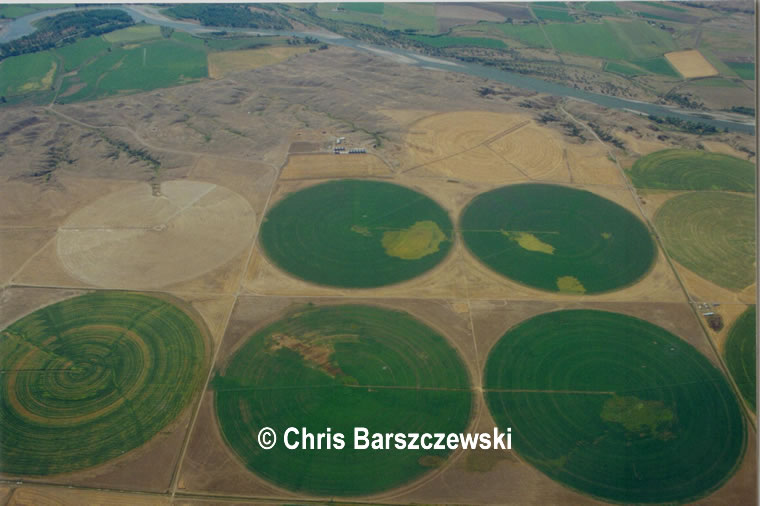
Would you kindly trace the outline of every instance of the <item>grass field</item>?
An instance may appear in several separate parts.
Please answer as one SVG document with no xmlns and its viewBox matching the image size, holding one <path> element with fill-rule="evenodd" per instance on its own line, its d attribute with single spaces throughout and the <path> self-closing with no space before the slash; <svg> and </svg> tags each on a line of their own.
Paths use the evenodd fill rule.
<svg viewBox="0 0 760 506">
<path fill-rule="evenodd" d="M 530 47 L 545 48 L 550 47 L 549 43 L 538 25 L 534 24 L 522 25 L 517 25 L 506 23 L 497 23 L 486 22 L 475 25 L 470 25 L 454 28 L 455 32 L 462 30 L 471 31 L 481 31 L 490 35 L 502 37 L 518 41 Z"/>
<path fill-rule="evenodd" d="M 446 256 L 453 242 L 452 224 L 445 210 L 429 198 L 408 188 L 384 182 L 349 180 L 341 180 L 313 186 L 287 196 L 271 209 L 261 227 L 260 236 L 261 245 L 271 260 L 283 269 L 300 278 L 321 284 L 346 287 L 376 287 L 403 281 L 419 275 L 436 265 Z"/>
<path fill-rule="evenodd" d="M 406 313 L 367 306 L 301 307 L 250 337 L 213 381 L 217 416 L 225 440 L 248 467 L 266 479 L 291 490 L 330 496 L 363 495 L 391 488 L 410 481 L 430 470 L 425 461 L 439 462 L 449 451 L 417 450 L 362 451 L 353 449 L 353 427 L 366 427 L 372 432 L 459 432 L 465 429 L 470 416 L 471 396 L 466 369 L 455 351 L 444 338 Z M 265 426 L 273 427 L 280 436 L 287 427 L 306 427 L 311 433 L 325 432 L 327 427 L 346 435 L 346 447 L 339 451 L 287 450 L 280 441 L 270 451 L 263 451 L 255 441 L 258 431 Z"/>
<path fill-rule="evenodd" d="M 523 322 L 509 330 L 489 353 L 484 375 L 487 404 L 499 428 L 512 427 L 513 446 L 523 458 L 551 478 L 594 497 L 624 503 L 687 502 L 712 492 L 731 476 L 746 447 L 746 427 L 737 401 L 725 378 L 703 355 L 681 339 L 651 323 L 624 315 L 600 311 L 580 310 L 548 312 Z"/>
<path fill-rule="evenodd" d="M 548 184 L 521 184 L 498 188 L 475 197 L 462 213 L 460 221 L 464 241 L 474 255 L 493 270 L 523 284 L 544 290 L 579 294 L 609 291 L 633 283 L 648 270 L 654 259 L 655 247 L 647 229 L 641 221 L 628 211 L 616 204 L 589 192 Z"/>
<path fill-rule="evenodd" d="M 609 62 L 605 64 L 604 70 L 608 72 L 612 72 L 620 74 L 626 76 L 631 76 L 640 75 L 644 73 L 643 71 L 634 67 L 624 64 L 613 62 Z"/>
<path fill-rule="evenodd" d="M 401 4 L 391 3 L 382 4 L 382 9 L 378 8 L 376 3 L 363 4 L 359 3 L 350 4 L 324 3 L 317 3 L 317 14 L 322 18 L 348 22 L 366 24 L 392 30 L 413 30 L 427 34 L 434 34 L 438 33 L 435 12 L 434 4 L 406 3 Z"/>
<path fill-rule="evenodd" d="M 723 190 L 741 192 L 755 192 L 755 168 L 752 163 L 727 155 L 694 150 L 676 149 L 669 149 L 652 153 L 637 160 L 628 173 L 634 185 L 640 188 L 684 190 Z"/>
<path fill-rule="evenodd" d="M 438 48 L 455 47 L 479 47 L 491 49 L 506 49 L 507 45 L 501 40 L 492 38 L 480 37 L 427 36 L 423 35 L 412 35 L 410 38 L 429 46 Z"/>
<path fill-rule="evenodd" d="M 607 15 L 619 15 L 624 12 L 613 2 L 609 1 L 597 1 L 587 3 L 584 7 L 586 11 L 594 12 Z"/>
<path fill-rule="evenodd" d="M 0 342 L 0 365 L 5 374 L 0 375 L 0 412 L 1 448 L 0 472 L 24 475 L 50 475 L 90 467 L 114 458 L 143 444 L 180 414 L 201 384 L 206 355 L 204 337 L 193 321 L 177 307 L 156 298 L 126 292 L 97 292 L 60 302 L 39 310 L 17 321 L 4 330 Z"/>
<path fill-rule="evenodd" d="M 125 91 L 143 91 L 175 85 L 206 77 L 208 74 L 205 51 L 169 40 L 162 39 L 154 42 L 145 43 L 129 49 L 114 47 L 108 52 L 82 67 L 74 78 L 67 78 L 64 82 L 59 101 L 66 103 L 106 96 Z M 85 87 L 70 95 L 65 95 L 65 90 L 76 83 L 84 83 Z"/>
<path fill-rule="evenodd" d="M 546 34 L 551 40 L 553 45 L 558 51 L 617 60 L 626 60 L 629 56 L 628 48 L 617 36 L 608 23 L 585 23 L 583 24 L 550 24 L 545 27 Z"/>
<path fill-rule="evenodd" d="M 724 353 L 727 365 L 742 395 L 754 411 L 756 407 L 756 324 L 756 306 L 752 305 L 737 319 L 729 332 L 725 345 Z"/>
<path fill-rule="evenodd" d="M 561 22 L 572 23 L 576 20 L 572 16 L 567 13 L 567 11 L 561 10 L 550 9 L 533 6 L 532 5 L 531 9 L 538 18 L 543 21 L 556 21 Z"/>
<path fill-rule="evenodd" d="M 65 71 L 72 71 L 88 61 L 106 50 L 110 45 L 104 41 L 101 37 L 92 36 L 87 38 L 81 39 L 73 44 L 68 45 L 55 49 L 56 54 L 63 60 L 63 67 Z"/>
<path fill-rule="evenodd" d="M 658 57 L 653 59 L 632 61 L 630 62 L 652 73 L 672 77 L 680 77 L 679 75 L 664 57 Z"/>
<path fill-rule="evenodd" d="M 161 37 L 160 26 L 148 24 L 140 24 L 111 32 L 104 35 L 105 40 L 112 43 L 118 43 L 122 44 L 140 42 Z"/>
<path fill-rule="evenodd" d="M 51 89 L 58 65 L 57 60 L 50 51 L 44 51 L 7 58 L 0 63 L 0 95 L 7 96 L 20 95 Z"/>
<path fill-rule="evenodd" d="M 728 62 L 724 63 L 730 68 L 740 77 L 745 80 L 753 80 L 755 77 L 755 63 Z"/>
<path fill-rule="evenodd" d="M 663 239 L 667 251 L 675 260 L 702 277 L 720 286 L 737 291 L 753 283 L 755 275 L 754 199 L 736 194 L 717 192 L 694 192 L 677 196 L 664 203 L 655 216 L 655 224 Z"/>
</svg>

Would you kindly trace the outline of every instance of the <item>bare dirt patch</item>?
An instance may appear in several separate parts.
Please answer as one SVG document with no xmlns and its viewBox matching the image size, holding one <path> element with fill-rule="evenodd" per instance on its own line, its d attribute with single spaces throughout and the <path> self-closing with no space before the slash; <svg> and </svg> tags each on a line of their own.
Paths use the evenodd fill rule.
<svg viewBox="0 0 760 506">
<path fill-rule="evenodd" d="M 208 54 L 208 68 L 209 76 L 213 79 L 221 79 L 233 73 L 250 70 L 264 66 L 279 63 L 286 60 L 292 56 L 308 52 L 309 48 L 305 47 L 269 47 L 260 49 L 233 51 L 214 52 Z"/>
<path fill-rule="evenodd" d="M 390 176 L 392 173 L 390 168 L 378 157 L 370 153 L 364 154 L 341 155 L 327 154 L 295 155 L 289 156 L 287 165 L 282 169 L 281 179 L 311 179 L 370 176 L 377 177 Z"/>
<path fill-rule="evenodd" d="M 666 53 L 665 57 L 676 69 L 683 77 L 688 78 L 704 77 L 718 75 L 719 73 L 698 50 L 688 50 L 686 51 L 679 51 Z"/>
<path fill-rule="evenodd" d="M 57 237 L 57 253 L 67 272 L 75 277 L 95 286 L 130 288 L 154 288 L 196 277 L 229 261 L 249 243 L 255 223 L 255 213 L 241 196 L 223 187 L 208 183 L 174 181 L 161 184 L 158 195 L 148 184 L 140 184 L 104 197 L 73 214 L 59 230 Z"/>
</svg>

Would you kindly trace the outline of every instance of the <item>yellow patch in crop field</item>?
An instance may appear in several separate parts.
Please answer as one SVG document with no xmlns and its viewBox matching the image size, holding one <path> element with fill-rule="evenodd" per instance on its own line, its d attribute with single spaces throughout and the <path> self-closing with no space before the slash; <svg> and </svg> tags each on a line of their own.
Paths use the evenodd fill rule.
<svg viewBox="0 0 760 506">
<path fill-rule="evenodd" d="M 52 61 L 51 67 L 45 75 L 38 81 L 30 81 L 22 85 L 19 89 L 19 91 L 26 92 L 34 91 L 43 90 L 49 89 L 52 85 L 54 76 L 57 68 L 57 63 Z"/>
<path fill-rule="evenodd" d="M 677 70 L 683 77 L 688 78 L 704 77 L 709 76 L 718 75 L 719 73 L 711 63 L 697 50 L 688 50 L 686 51 L 679 51 L 667 53 L 664 56 Z"/>
<path fill-rule="evenodd" d="M 565 293 L 585 293 L 586 289 L 582 284 L 576 277 L 572 276 L 564 276 L 557 279 L 557 286 L 560 292 Z"/>
<path fill-rule="evenodd" d="M 440 243 L 447 239 L 445 235 L 436 222 L 427 220 L 417 222 L 408 229 L 385 231 L 383 235 L 382 242 L 383 247 L 388 255 L 409 260 L 415 260 L 436 252 L 439 250 Z"/>
<path fill-rule="evenodd" d="M 500 231 L 511 240 L 517 242 L 519 246 L 526 250 L 544 253 L 553 255 L 555 248 L 551 245 L 541 240 L 533 234 L 526 232 L 505 231 L 504 230 Z"/>
<path fill-rule="evenodd" d="M 602 232 L 601 234 L 602 238 L 607 239 L 611 239 L 612 235 L 611 233 L 607 232 Z"/>
</svg>

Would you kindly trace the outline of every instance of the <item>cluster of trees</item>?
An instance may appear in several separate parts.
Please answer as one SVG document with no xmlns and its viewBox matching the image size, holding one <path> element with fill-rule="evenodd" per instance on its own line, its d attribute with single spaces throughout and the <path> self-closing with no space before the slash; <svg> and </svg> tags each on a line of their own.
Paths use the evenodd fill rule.
<svg viewBox="0 0 760 506">
<path fill-rule="evenodd" d="M 658 124 L 667 124 L 686 132 L 699 135 L 714 134 L 720 131 L 714 126 L 699 122 L 695 122 L 674 117 L 667 117 L 663 118 L 652 115 L 648 115 L 648 119 Z"/>
<path fill-rule="evenodd" d="M 38 22 L 36 32 L 4 44 L 0 44 L 0 60 L 9 57 L 27 53 L 31 53 L 65 45 L 75 42 L 79 38 L 83 38 L 95 35 L 100 35 L 135 24 L 132 18 L 124 11 L 113 9 L 99 9 L 80 11 L 68 12 L 45 18 Z"/>
<path fill-rule="evenodd" d="M 184 4 L 170 7 L 164 12 L 179 19 L 195 19 L 205 26 L 223 26 L 245 28 L 254 28 L 280 30 L 293 28 L 286 19 L 272 11 L 271 7 L 260 3 L 254 11 L 244 5 L 226 4 Z"/>
</svg>

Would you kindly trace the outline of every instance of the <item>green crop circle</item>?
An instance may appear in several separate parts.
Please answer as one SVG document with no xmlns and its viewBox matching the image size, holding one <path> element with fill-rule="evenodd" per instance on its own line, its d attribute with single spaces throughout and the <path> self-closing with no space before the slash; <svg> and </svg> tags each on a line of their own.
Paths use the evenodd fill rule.
<svg viewBox="0 0 760 506">
<path fill-rule="evenodd" d="M 345 305 L 341 306 L 302 307 L 252 335 L 232 357 L 226 367 L 213 381 L 217 417 L 225 440 L 247 467 L 271 482 L 294 491 L 327 496 L 355 496 L 375 493 L 407 483 L 442 463 L 449 450 L 357 450 L 353 448 L 353 427 L 365 427 L 372 433 L 447 433 L 464 431 L 470 418 L 471 396 L 467 372 L 457 353 L 442 336 L 404 312 L 369 306 Z M 284 432 L 288 427 L 305 428 L 312 433 L 344 433 L 345 449 L 288 450 L 283 443 Z M 265 427 L 273 427 L 278 437 L 278 443 L 270 450 L 262 450 L 257 441 L 258 432 Z"/>
<path fill-rule="evenodd" d="M 754 411 L 756 407 L 756 341 L 757 337 L 756 328 L 756 306 L 752 305 L 739 316 L 731 328 L 725 343 L 724 353 L 727 366 L 733 377 L 741 394 L 747 401 Z"/>
<path fill-rule="evenodd" d="M 660 327 L 627 315 L 591 310 L 565 310 L 538 315 L 511 328 L 491 350 L 484 375 L 487 405 L 499 427 L 511 427 L 513 447 L 530 463 L 555 480 L 596 497 L 628 503 L 691 501 L 717 489 L 735 470 L 746 447 L 746 428 L 737 400 L 723 375 L 696 349 Z"/>
<path fill-rule="evenodd" d="M 206 352 L 204 337 L 192 319 L 168 302 L 139 294 L 115 292 L 96 292 L 55 303 L 22 318 L 2 331 L 0 343 L 0 362 L 3 371 L 0 381 L 0 472 L 16 475 L 47 475 L 73 471 L 97 465 L 140 446 L 178 416 L 190 400 L 202 379 Z"/>
<path fill-rule="evenodd" d="M 665 250 L 679 263 L 711 282 L 734 291 L 742 290 L 754 282 L 756 273 L 755 254 L 756 243 L 755 234 L 755 203 L 753 198 L 737 194 L 718 192 L 690 192 L 673 197 L 664 203 L 657 211 L 654 222 L 663 239 Z"/>
<path fill-rule="evenodd" d="M 543 290 L 573 293 L 596 293 L 616 289 L 632 283 L 645 274 L 652 264 L 655 256 L 655 246 L 645 225 L 631 213 L 617 204 L 587 191 L 549 184 L 520 184 L 499 188 L 476 196 L 461 214 L 460 225 L 465 243 L 474 255 L 493 270 L 520 283 Z"/>
<path fill-rule="evenodd" d="M 695 150 L 675 149 L 668 149 L 649 154 L 637 160 L 629 172 L 633 183 L 640 188 L 684 190 L 724 190 L 742 192 L 753 192 L 755 187 L 755 166 L 751 162 L 728 155 Z"/>
<path fill-rule="evenodd" d="M 445 210 L 431 199 L 411 189 L 385 182 L 352 180 L 339 180 L 316 185 L 296 192 L 287 196 L 269 211 L 261 227 L 261 244 L 268 257 L 283 269 L 302 279 L 320 284 L 353 288 L 367 288 L 392 284 L 416 277 L 436 265 L 445 257 L 451 246 L 452 224 Z"/>
</svg>

